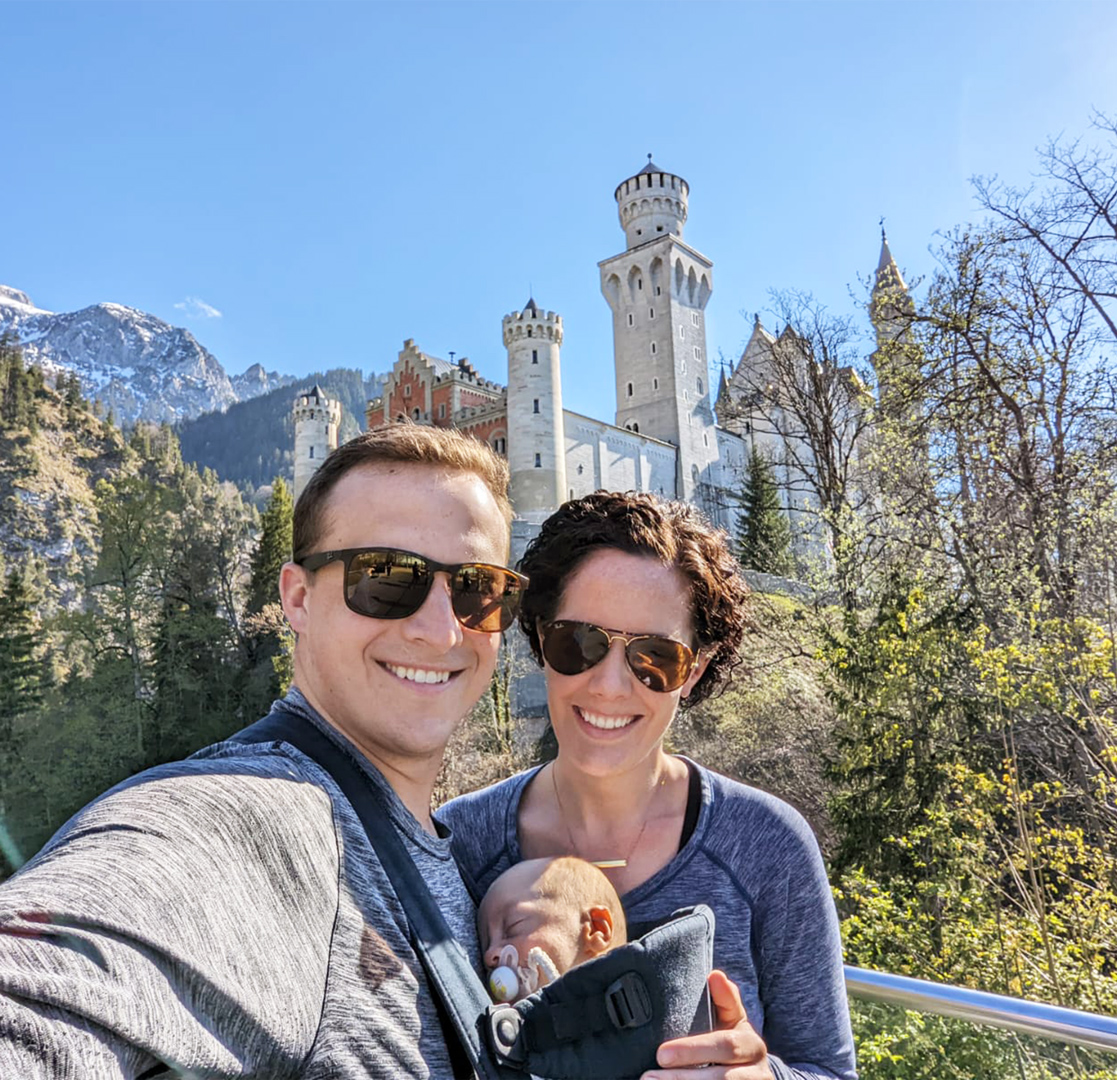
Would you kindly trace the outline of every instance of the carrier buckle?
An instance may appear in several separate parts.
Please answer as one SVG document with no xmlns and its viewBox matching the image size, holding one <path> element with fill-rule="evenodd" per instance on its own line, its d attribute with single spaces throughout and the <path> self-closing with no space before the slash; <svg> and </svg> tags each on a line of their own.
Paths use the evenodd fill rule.
<svg viewBox="0 0 1117 1080">
<path fill-rule="evenodd" d="M 610 1021 L 618 1030 L 639 1027 L 651 1021 L 652 1017 L 651 999 L 644 979 L 636 972 L 628 972 L 609 986 L 605 993 L 606 1010 Z"/>
</svg>

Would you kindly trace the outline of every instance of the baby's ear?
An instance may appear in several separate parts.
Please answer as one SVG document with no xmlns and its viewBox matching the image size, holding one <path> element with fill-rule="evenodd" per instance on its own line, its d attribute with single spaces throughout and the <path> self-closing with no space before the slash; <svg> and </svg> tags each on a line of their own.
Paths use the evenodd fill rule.
<svg viewBox="0 0 1117 1080">
<path fill-rule="evenodd" d="M 607 951 L 612 944 L 614 936 L 614 924 L 611 912 L 606 906 L 591 907 L 583 917 L 582 930 L 582 941 L 583 949 L 589 956 L 597 956 Z"/>
</svg>

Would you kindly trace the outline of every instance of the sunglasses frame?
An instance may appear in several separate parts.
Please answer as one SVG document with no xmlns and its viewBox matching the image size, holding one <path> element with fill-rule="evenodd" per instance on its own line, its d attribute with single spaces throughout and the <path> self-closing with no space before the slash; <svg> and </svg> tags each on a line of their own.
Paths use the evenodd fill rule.
<svg viewBox="0 0 1117 1080">
<path fill-rule="evenodd" d="M 345 604 L 353 612 L 364 617 L 392 621 L 409 617 L 417 612 L 429 597 L 435 574 L 439 572 L 447 573 L 451 581 L 450 598 L 455 618 L 464 629 L 487 633 L 504 632 L 514 623 L 529 580 L 526 576 L 508 567 L 477 561 L 469 561 L 457 564 L 444 564 L 419 553 L 387 546 L 366 546 L 362 547 L 317 552 L 292 560 L 295 564 L 312 573 L 334 561 L 343 561 L 342 582 Z M 355 606 L 351 601 L 349 582 L 352 561 L 358 556 L 377 552 L 388 553 L 395 556 L 405 556 L 419 561 L 426 566 L 428 582 L 422 597 L 413 609 L 398 614 L 374 615 Z M 504 605 L 501 610 L 509 613 L 507 623 L 492 631 L 468 625 L 458 611 L 454 601 L 461 593 L 452 586 L 459 571 L 474 567 L 489 571 L 498 571 L 510 577 L 520 587 L 511 611 Z"/>
<path fill-rule="evenodd" d="M 606 659 L 615 639 L 623 641 L 625 660 L 630 672 L 637 681 L 654 692 L 670 693 L 682 687 L 693 673 L 701 658 L 701 650 L 695 650 L 681 641 L 659 634 L 630 634 L 581 620 L 564 620 L 541 621 L 537 626 L 540 653 L 545 661 L 560 674 L 578 675 L 590 670 Z M 548 633 L 557 627 L 585 627 L 604 635 L 608 641 L 605 653 L 597 660 L 587 664 L 578 672 L 566 673 L 555 667 L 546 654 L 546 644 Z M 634 642 L 649 640 L 667 642 L 681 649 L 687 660 L 686 667 L 679 682 L 661 689 L 649 685 L 633 663 L 629 650 Z M 651 668 L 663 676 L 662 668 Z"/>
</svg>

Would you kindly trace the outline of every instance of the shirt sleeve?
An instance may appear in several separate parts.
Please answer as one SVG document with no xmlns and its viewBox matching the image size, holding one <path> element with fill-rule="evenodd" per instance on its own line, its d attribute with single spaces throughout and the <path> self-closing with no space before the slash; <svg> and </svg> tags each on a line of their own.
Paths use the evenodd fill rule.
<svg viewBox="0 0 1117 1080">
<path fill-rule="evenodd" d="M 328 795 L 294 776 L 256 775 L 250 770 L 183 763 L 125 784 L 80 812 L 26 868 L 0 887 L 0 1077 L 103 1080 L 157 1075 L 161 1062 L 180 1075 L 293 1077 L 313 1044 L 321 1010 L 338 899 L 338 849 Z"/>
<path fill-rule="evenodd" d="M 765 1007 L 764 1035 L 772 1055 L 772 1068 L 778 1080 L 838 1077 L 853 1080 L 857 1074 L 845 983 L 841 941 L 836 910 L 823 859 L 809 825 L 790 808 L 774 824 L 765 846 L 769 887 L 762 890 L 765 900 L 757 912 L 758 990 Z"/>
</svg>

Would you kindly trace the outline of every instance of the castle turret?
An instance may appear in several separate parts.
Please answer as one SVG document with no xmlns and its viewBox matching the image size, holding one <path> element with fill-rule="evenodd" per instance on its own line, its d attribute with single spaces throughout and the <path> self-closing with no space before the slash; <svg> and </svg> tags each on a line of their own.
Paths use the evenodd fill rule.
<svg viewBox="0 0 1117 1080">
<path fill-rule="evenodd" d="M 313 389 L 296 397 L 293 408 L 295 428 L 294 495 L 296 501 L 309 479 L 329 453 L 338 446 L 338 434 L 341 415 L 340 403 L 329 398 L 319 385 L 315 384 Z"/>
<path fill-rule="evenodd" d="M 510 491 L 513 508 L 517 515 L 538 511 L 552 511 L 566 499 L 565 441 L 560 374 L 560 349 L 563 336 L 562 317 L 551 311 L 545 312 L 530 298 L 522 310 L 506 315 L 503 320 L 503 340 L 508 352 L 508 377 L 507 398 L 508 440 L 507 451 L 511 477 Z"/>
<path fill-rule="evenodd" d="M 678 446 L 675 496 L 706 505 L 701 492 L 716 481 L 714 464 L 718 459 L 716 428 L 708 382 L 704 311 L 712 289 L 712 262 L 682 241 L 689 189 L 684 179 L 659 168 L 650 160 L 640 172 L 619 184 L 614 193 L 627 243 L 626 251 L 599 263 L 602 290 L 612 310 L 617 403 L 616 424 Z M 704 507 L 716 515 L 714 506 Z"/>
</svg>

